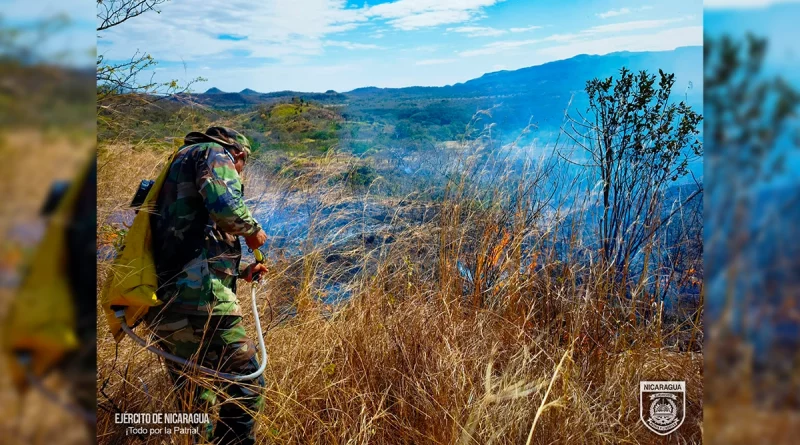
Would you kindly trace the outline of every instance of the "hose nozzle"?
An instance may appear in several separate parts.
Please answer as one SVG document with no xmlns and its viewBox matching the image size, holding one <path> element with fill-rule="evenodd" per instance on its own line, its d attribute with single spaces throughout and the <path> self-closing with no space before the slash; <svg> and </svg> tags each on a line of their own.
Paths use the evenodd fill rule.
<svg viewBox="0 0 800 445">
<path fill-rule="evenodd" d="M 266 262 L 266 258 L 264 254 L 262 253 L 260 249 L 254 249 L 253 252 L 255 259 L 257 263 L 263 264 Z"/>
<path fill-rule="evenodd" d="M 125 316 L 125 307 L 123 306 L 112 306 L 110 310 L 114 311 L 114 316 L 118 319 L 123 319 Z"/>
<path fill-rule="evenodd" d="M 261 264 L 265 264 L 266 262 L 266 257 L 260 249 L 253 249 L 253 253 L 256 263 Z M 256 273 L 252 278 L 254 282 L 259 281 L 260 281 L 260 273 Z"/>
</svg>

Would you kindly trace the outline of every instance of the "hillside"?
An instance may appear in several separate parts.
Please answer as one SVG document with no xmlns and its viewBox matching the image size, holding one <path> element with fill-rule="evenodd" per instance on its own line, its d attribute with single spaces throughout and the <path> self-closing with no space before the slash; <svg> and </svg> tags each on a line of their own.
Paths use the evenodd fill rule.
<svg viewBox="0 0 800 445">
<path fill-rule="evenodd" d="M 215 87 L 213 87 L 203 93 L 183 93 L 174 96 L 171 100 L 184 103 L 193 103 L 211 107 L 220 110 L 240 110 L 259 105 L 267 105 L 296 98 L 302 98 L 307 101 L 313 101 L 327 103 L 344 103 L 348 98 L 344 95 L 331 91 L 324 93 L 313 93 L 289 91 L 282 91 L 267 93 L 263 93 L 247 88 L 237 93 L 225 92 Z"/>
<path fill-rule="evenodd" d="M 126 126 L 124 133 L 98 125 L 99 140 L 139 139 L 164 140 L 220 120 L 246 133 L 256 149 L 322 152 L 335 147 L 360 155 L 375 152 L 399 150 L 427 150 L 439 144 L 474 136 L 491 125 L 493 139 L 501 143 L 516 141 L 525 144 L 538 140 L 539 147 L 555 142 L 568 107 L 572 115 L 586 110 L 587 100 L 583 91 L 586 81 L 595 77 L 615 76 L 623 65 L 632 70 L 646 70 L 654 74 L 660 69 L 677 75 L 672 100 L 685 100 L 696 109 L 702 108 L 702 47 L 687 47 L 663 52 L 621 52 L 600 56 L 584 55 L 517 70 L 492 72 L 463 83 L 440 87 L 381 88 L 365 87 L 342 93 L 332 90 L 320 93 L 313 92 L 279 91 L 264 93 L 247 88 L 237 92 L 226 92 L 215 86 L 200 94 L 182 93 L 143 109 L 131 110 L 125 114 L 139 124 Z M 697 176 L 703 175 L 701 162 L 689 166 Z M 530 124 L 535 127 L 519 141 L 522 130 Z M 491 110 L 477 121 L 472 121 L 480 110 Z"/>
<path fill-rule="evenodd" d="M 672 51 L 646 52 L 617 52 L 604 55 L 579 55 L 571 58 L 510 71 L 500 71 L 488 73 L 478 78 L 461 83 L 438 87 L 417 86 L 400 88 L 382 88 L 371 86 L 359 88 L 341 94 L 329 89 L 326 93 L 290 91 L 260 93 L 248 88 L 238 93 L 225 93 L 243 96 L 257 96 L 258 101 L 267 102 L 282 98 L 294 97 L 325 102 L 350 101 L 367 98 L 413 98 L 438 98 L 475 97 L 505 95 L 522 95 L 533 92 L 557 91 L 566 92 L 582 89 L 587 79 L 614 75 L 623 65 L 634 71 L 645 69 L 653 72 L 659 69 L 676 74 L 678 82 L 692 82 L 698 90 L 691 95 L 694 99 L 702 93 L 702 46 L 676 48 Z M 209 105 L 216 106 L 215 98 L 205 97 L 211 94 L 219 94 L 224 92 L 214 87 L 202 94 L 195 94 L 190 96 Z"/>
<path fill-rule="evenodd" d="M 340 115 L 332 110 L 326 109 L 300 99 L 287 103 L 279 103 L 260 106 L 246 121 L 242 122 L 242 128 L 246 128 L 256 150 L 263 148 L 290 151 L 326 151 L 338 142 L 338 137 L 342 119 Z"/>
<path fill-rule="evenodd" d="M 675 100 L 684 100 L 697 109 L 702 108 L 702 47 L 682 47 L 671 51 L 649 52 L 618 52 L 605 55 L 584 55 L 511 71 L 492 72 L 466 82 L 439 87 L 423 87 L 389 88 L 365 87 L 342 93 L 330 90 L 323 93 L 313 92 L 281 91 L 262 93 L 246 88 L 238 93 L 226 93 L 215 87 L 201 94 L 185 94 L 177 96 L 173 100 L 234 112 L 300 99 L 338 110 L 345 121 L 352 123 L 351 139 L 356 141 L 370 139 L 377 148 L 394 144 L 393 140 L 405 140 L 404 145 L 420 148 L 436 141 L 460 139 L 477 110 L 492 110 L 491 117 L 483 117 L 484 123 L 495 123 L 495 136 L 509 141 L 517 137 L 521 129 L 532 123 L 537 127 L 537 137 L 549 140 L 558 132 L 566 108 L 571 104 L 573 110 L 584 110 L 587 106 L 583 90 L 586 81 L 595 77 L 614 76 L 623 65 L 634 71 L 643 70 L 655 73 L 660 69 L 676 74 Z M 367 147 L 353 147 L 361 151 Z"/>
<path fill-rule="evenodd" d="M 702 47 L 687 47 L 664 52 L 621 52 L 600 56 L 582 55 L 567 59 L 512 71 L 493 72 L 463 83 L 441 87 L 414 87 L 394 89 L 363 88 L 344 93 L 349 98 L 348 111 L 357 116 L 372 115 L 414 116 L 413 109 L 418 113 L 441 115 L 441 109 L 461 110 L 458 123 L 464 125 L 477 109 L 493 109 L 492 116 L 500 131 L 515 133 L 532 121 L 542 131 L 556 131 L 571 100 L 573 109 L 585 109 L 586 105 L 583 89 L 587 80 L 597 77 L 615 76 L 623 65 L 634 71 L 645 70 L 655 74 L 660 69 L 676 75 L 676 86 L 673 92 L 676 100 L 687 100 L 688 104 L 696 108 L 702 108 Z M 694 88 L 686 89 L 691 84 Z"/>
</svg>

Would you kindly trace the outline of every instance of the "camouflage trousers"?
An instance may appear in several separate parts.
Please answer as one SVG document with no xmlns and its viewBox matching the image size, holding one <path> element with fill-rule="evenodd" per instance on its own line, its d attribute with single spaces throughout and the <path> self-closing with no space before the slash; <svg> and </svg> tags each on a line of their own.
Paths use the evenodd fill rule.
<svg viewBox="0 0 800 445">
<path fill-rule="evenodd" d="M 259 368 L 255 345 L 247 336 L 240 316 L 226 315 L 190 315 L 175 313 L 162 314 L 148 320 L 156 344 L 165 351 L 226 373 L 247 374 L 254 372 Z M 217 444 L 254 444 L 254 415 L 263 405 L 262 391 L 265 384 L 263 376 L 249 382 L 233 382 L 194 373 L 186 374 L 182 365 L 166 360 L 169 373 L 175 387 L 182 412 L 195 413 L 207 412 L 211 418 L 213 408 L 218 407 L 218 419 L 215 428 L 212 424 L 198 425 L 202 439 Z M 218 403 L 218 396 L 224 399 Z"/>
</svg>

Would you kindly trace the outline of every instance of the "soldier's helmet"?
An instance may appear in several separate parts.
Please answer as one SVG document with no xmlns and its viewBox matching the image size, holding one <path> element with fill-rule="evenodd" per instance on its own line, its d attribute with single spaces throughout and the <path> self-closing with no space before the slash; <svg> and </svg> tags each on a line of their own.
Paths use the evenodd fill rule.
<svg viewBox="0 0 800 445">
<path fill-rule="evenodd" d="M 251 152 L 251 147 L 246 137 L 237 131 L 226 127 L 214 126 L 216 127 L 209 127 L 204 134 L 216 142 L 220 143 L 225 146 L 232 146 L 241 151 L 243 151 L 249 156 Z"/>
</svg>

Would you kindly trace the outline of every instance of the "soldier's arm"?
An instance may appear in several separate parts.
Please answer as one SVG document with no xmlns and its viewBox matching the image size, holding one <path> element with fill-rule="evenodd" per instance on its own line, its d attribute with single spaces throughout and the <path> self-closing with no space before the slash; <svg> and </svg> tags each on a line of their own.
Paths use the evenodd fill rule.
<svg viewBox="0 0 800 445">
<path fill-rule="evenodd" d="M 222 231 L 233 235 L 247 237 L 257 233 L 261 228 L 245 204 L 242 192 L 242 184 L 232 160 L 222 147 L 213 144 L 208 149 L 206 155 L 199 160 L 197 168 L 197 186 L 212 219 Z"/>
</svg>

